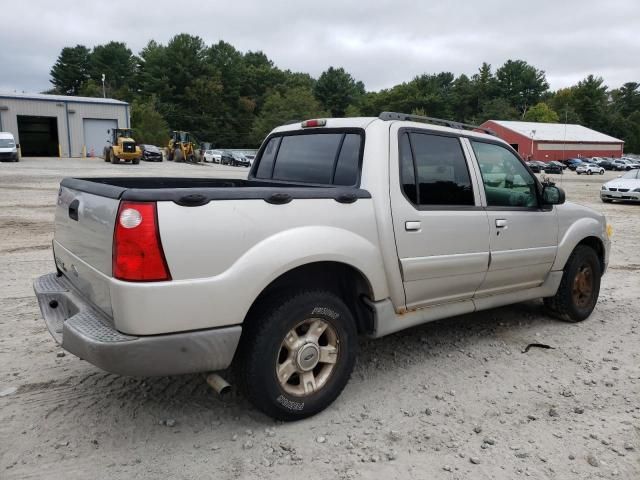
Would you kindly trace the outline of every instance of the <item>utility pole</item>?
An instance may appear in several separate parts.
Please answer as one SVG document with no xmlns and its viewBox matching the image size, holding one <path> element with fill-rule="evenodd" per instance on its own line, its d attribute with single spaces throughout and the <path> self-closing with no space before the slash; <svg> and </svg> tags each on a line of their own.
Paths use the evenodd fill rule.
<svg viewBox="0 0 640 480">
<path fill-rule="evenodd" d="M 103 72 L 102 77 L 102 84 L 103 94 L 103 98 L 106 98 L 105 83 L 105 75 Z"/>
<path fill-rule="evenodd" d="M 536 130 L 531 130 L 531 149 L 530 160 L 533 160 L 534 139 L 536 132 Z"/>
</svg>

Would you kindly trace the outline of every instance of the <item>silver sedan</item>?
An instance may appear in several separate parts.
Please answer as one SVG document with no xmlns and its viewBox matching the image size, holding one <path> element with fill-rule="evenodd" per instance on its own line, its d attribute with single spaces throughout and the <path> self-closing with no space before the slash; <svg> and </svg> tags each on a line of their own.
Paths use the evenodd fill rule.
<svg viewBox="0 0 640 480">
<path fill-rule="evenodd" d="M 603 202 L 607 203 L 615 200 L 636 201 L 640 201 L 640 169 L 633 169 L 618 177 L 604 184 L 601 189 L 600 196 Z"/>
</svg>

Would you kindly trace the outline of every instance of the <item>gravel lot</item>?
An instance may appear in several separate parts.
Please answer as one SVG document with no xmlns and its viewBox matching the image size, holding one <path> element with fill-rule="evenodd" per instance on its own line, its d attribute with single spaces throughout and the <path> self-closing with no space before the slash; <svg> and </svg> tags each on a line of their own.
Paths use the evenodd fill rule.
<svg viewBox="0 0 640 480">
<path fill-rule="evenodd" d="M 0 478 L 151 478 L 345 478 L 511 479 L 526 476 L 539 479 L 640 478 L 640 205 L 599 203 L 600 184 L 618 174 L 578 176 L 571 171 L 561 177 L 568 199 L 604 211 L 614 227 L 612 254 L 595 313 L 582 324 L 565 324 L 546 317 L 538 300 L 425 325 L 383 339 L 362 341 L 358 364 L 349 386 L 331 408 L 313 418 L 293 424 L 277 423 L 252 409 L 241 396 L 220 401 L 199 375 L 162 378 L 124 378 L 104 372 L 59 349 L 44 326 L 31 286 L 33 278 L 54 270 L 50 246 L 58 181 L 65 176 L 142 175 L 243 177 L 246 169 L 228 167 L 163 164 L 106 165 L 99 159 L 23 159 L 20 163 L 0 165 Z M 533 342 L 547 344 L 555 348 L 522 350 Z"/>
</svg>

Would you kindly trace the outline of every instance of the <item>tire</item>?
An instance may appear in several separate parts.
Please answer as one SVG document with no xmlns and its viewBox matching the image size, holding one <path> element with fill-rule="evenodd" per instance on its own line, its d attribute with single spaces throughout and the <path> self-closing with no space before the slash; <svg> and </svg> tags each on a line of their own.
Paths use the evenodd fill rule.
<svg viewBox="0 0 640 480">
<path fill-rule="evenodd" d="M 602 175 L 604 175 L 605 172 L 603 168 L 602 170 L 600 170 L 599 174 Z"/>
<path fill-rule="evenodd" d="M 114 164 L 118 164 L 120 163 L 120 159 L 111 151 L 110 150 L 110 155 L 109 153 L 111 163 Z"/>
<path fill-rule="evenodd" d="M 576 171 L 577 175 L 580 175 L 581 173 Z"/>
<path fill-rule="evenodd" d="M 588 170 L 588 175 L 592 175 L 593 173 L 593 171 L 592 170 Z"/>
<path fill-rule="evenodd" d="M 174 159 L 174 154 L 173 150 L 168 150 L 167 155 L 167 161 L 173 161 Z"/>
<path fill-rule="evenodd" d="M 594 249 L 585 245 L 579 245 L 574 249 L 565 266 L 560 285 L 555 295 L 544 299 L 544 304 L 553 316 L 561 320 L 574 323 L 582 321 L 589 317 L 596 305 L 598 298 L 602 273 L 599 259 Z M 583 287 L 587 282 L 589 287 L 589 293 Z M 587 277 L 583 276 L 587 270 L 591 273 Z"/>
<path fill-rule="evenodd" d="M 140 163 L 140 159 L 134 159 L 133 158 L 132 163 L 136 165 Z"/>
<path fill-rule="evenodd" d="M 110 150 L 109 150 L 105 148 L 103 151 L 103 157 L 105 162 L 110 162 L 110 158 L 109 156 Z"/>
<path fill-rule="evenodd" d="M 257 309 L 245 323 L 236 364 L 239 387 L 256 408 L 275 419 L 290 421 L 302 419 L 314 415 L 327 407 L 339 396 L 349 379 L 355 364 L 357 345 L 357 331 L 350 311 L 341 298 L 332 292 L 321 290 L 297 291 L 283 301 L 281 297 Z M 326 325 L 324 331 L 316 342 L 306 336 L 313 330 L 308 325 Z M 289 349 L 284 341 L 295 332 L 296 347 Z M 324 351 L 327 358 L 335 358 L 335 363 L 322 361 L 320 350 Z M 281 383 L 277 373 L 279 369 L 289 374 Z M 328 355 L 329 349 L 337 353 Z M 306 383 L 312 376 L 313 382 Z"/>
<path fill-rule="evenodd" d="M 182 150 L 180 148 L 176 148 L 173 155 L 173 161 L 177 163 L 181 163 L 184 162 L 184 158 Z"/>
<path fill-rule="evenodd" d="M 613 201 L 614 200 L 601 198 L 602 202 L 605 203 L 612 203 Z"/>
</svg>

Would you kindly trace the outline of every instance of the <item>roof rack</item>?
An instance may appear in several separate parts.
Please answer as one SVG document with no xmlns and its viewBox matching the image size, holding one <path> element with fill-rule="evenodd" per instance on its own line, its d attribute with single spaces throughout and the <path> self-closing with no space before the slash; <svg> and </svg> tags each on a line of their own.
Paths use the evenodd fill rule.
<svg viewBox="0 0 640 480">
<path fill-rule="evenodd" d="M 450 128 L 459 129 L 479 130 L 490 135 L 496 136 L 496 134 L 493 130 L 469 124 L 443 119 L 417 115 L 393 112 L 382 112 L 378 118 L 384 121 L 390 121 L 394 120 L 405 121 L 415 121 L 445 126 Z"/>
</svg>

